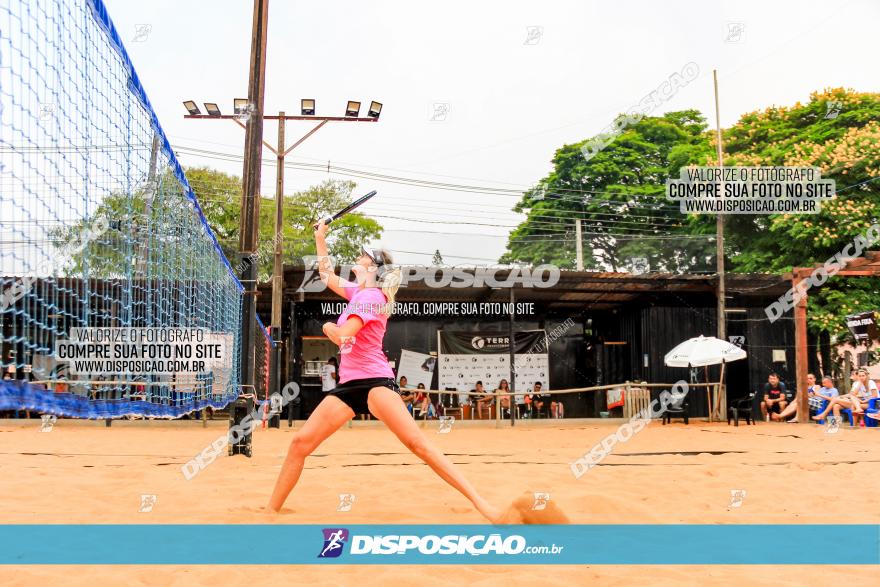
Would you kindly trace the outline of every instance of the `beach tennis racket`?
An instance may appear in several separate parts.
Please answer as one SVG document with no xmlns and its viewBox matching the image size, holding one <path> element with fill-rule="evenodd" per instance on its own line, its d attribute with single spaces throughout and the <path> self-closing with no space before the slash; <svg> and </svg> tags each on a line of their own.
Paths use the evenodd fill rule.
<svg viewBox="0 0 880 587">
<path fill-rule="evenodd" d="M 376 195 L 378 193 L 374 190 L 359 198 L 331 217 L 326 218 L 323 222 L 328 225 L 332 222 L 351 212 Z M 312 227 L 317 230 L 319 224 L 316 224 Z"/>
</svg>

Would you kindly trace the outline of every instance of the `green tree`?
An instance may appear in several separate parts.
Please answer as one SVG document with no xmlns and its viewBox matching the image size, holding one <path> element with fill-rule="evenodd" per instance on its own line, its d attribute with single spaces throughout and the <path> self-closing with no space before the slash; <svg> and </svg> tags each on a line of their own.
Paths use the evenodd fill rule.
<svg viewBox="0 0 880 587">
<path fill-rule="evenodd" d="M 356 183 L 348 181 L 327 180 L 316 186 L 283 197 L 282 207 L 284 220 L 281 232 L 283 262 L 288 264 L 300 262 L 304 256 L 315 254 L 312 225 L 320 218 L 330 216 L 350 203 Z M 242 183 L 240 178 L 205 167 L 186 168 L 187 178 L 204 212 L 205 216 L 233 267 L 239 267 L 238 256 Z M 334 222 L 328 236 L 329 253 L 340 263 L 353 262 L 359 254 L 361 243 L 381 237 L 382 227 L 374 220 L 353 212 Z M 259 279 L 265 280 L 272 276 L 275 242 L 275 198 L 261 196 L 259 206 L 259 239 L 255 255 Z"/>
<path fill-rule="evenodd" d="M 175 177 L 168 172 L 142 184 L 130 193 L 114 192 L 105 197 L 92 214 L 76 223 L 55 228 L 50 234 L 57 251 L 60 273 L 108 279 L 123 279 L 137 276 L 164 279 L 180 275 L 180 267 L 194 254 L 204 254 L 210 247 L 204 246 L 195 251 L 192 239 L 196 231 L 201 230 L 197 216 Z M 95 228 L 99 224 L 107 228 L 97 235 Z M 72 251 L 71 243 L 79 243 Z M 83 239 L 91 233 L 93 238 Z"/>
<path fill-rule="evenodd" d="M 72 241 L 79 241 L 99 219 L 105 220 L 108 229 L 67 260 L 64 270 L 81 275 L 87 270 L 91 277 L 120 278 L 147 273 L 154 278 L 174 278 L 180 274 L 178 267 L 196 246 L 193 237 L 201 228 L 199 219 L 176 178 L 169 172 L 159 176 L 152 185 L 146 183 L 131 193 L 114 192 L 106 197 L 92 215 L 75 224 L 56 229 L 51 236 L 60 252 Z M 282 227 L 283 259 L 284 263 L 295 263 L 307 255 L 315 255 L 312 225 L 317 219 L 326 217 L 350 203 L 355 182 L 329 180 L 301 192 L 283 198 L 284 223 Z M 242 186 L 240 178 L 204 167 L 186 168 L 186 174 L 201 209 L 221 248 L 234 268 L 238 266 L 238 244 Z M 376 221 L 359 214 L 349 214 L 334 223 L 328 237 L 329 252 L 340 263 L 353 262 L 359 254 L 361 244 L 381 236 L 382 228 Z M 260 279 L 266 280 L 272 274 L 275 242 L 274 198 L 260 197 L 259 240 L 255 258 Z M 200 249 L 204 255 L 212 254 L 203 241 Z"/>
<path fill-rule="evenodd" d="M 824 203 L 821 213 L 806 215 L 728 216 L 727 256 L 734 271 L 786 272 L 795 266 L 808 267 L 824 262 L 880 220 L 880 116 L 880 93 L 863 93 L 837 88 L 811 94 L 809 103 L 786 107 L 773 107 L 744 115 L 733 127 L 724 131 L 725 165 L 776 165 L 820 167 L 823 178 L 835 179 L 837 192 L 836 199 Z M 845 325 L 845 314 L 880 309 L 880 280 L 869 278 L 846 278 L 832 277 L 823 287 L 809 291 L 809 327 L 814 332 L 825 332 L 842 340 L 850 337 Z"/>
<path fill-rule="evenodd" d="M 665 179 L 677 175 L 681 166 L 704 160 L 710 148 L 703 117 L 693 109 L 656 117 L 646 117 L 628 127 L 604 148 L 588 159 L 581 150 L 598 137 L 560 148 L 553 158 L 553 170 L 538 187 L 526 192 L 513 209 L 528 216 L 511 234 L 501 262 L 551 263 L 567 269 L 575 266 L 574 219 L 583 219 L 584 267 L 605 267 L 615 270 L 626 270 L 632 257 L 645 257 L 655 270 L 680 271 L 704 267 L 714 254 L 712 240 L 693 228 L 665 196 Z"/>
</svg>

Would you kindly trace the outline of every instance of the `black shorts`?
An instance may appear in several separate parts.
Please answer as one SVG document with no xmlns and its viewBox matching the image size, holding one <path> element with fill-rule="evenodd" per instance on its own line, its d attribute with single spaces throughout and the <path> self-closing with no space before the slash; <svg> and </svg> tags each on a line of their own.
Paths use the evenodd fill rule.
<svg viewBox="0 0 880 587">
<path fill-rule="evenodd" d="M 771 405 L 767 405 L 768 412 L 781 413 L 782 409 L 779 401 Z M 781 397 L 782 401 L 787 401 L 785 397 Z M 778 399 L 780 398 L 775 398 L 771 397 L 770 399 Z"/>
<path fill-rule="evenodd" d="M 370 378 L 364 379 L 351 380 L 340 385 L 325 394 L 337 397 L 352 409 L 356 415 L 365 414 L 369 414 L 367 399 L 370 389 L 377 387 L 386 387 L 398 393 L 400 392 L 399 387 L 394 379 L 390 378 Z"/>
</svg>

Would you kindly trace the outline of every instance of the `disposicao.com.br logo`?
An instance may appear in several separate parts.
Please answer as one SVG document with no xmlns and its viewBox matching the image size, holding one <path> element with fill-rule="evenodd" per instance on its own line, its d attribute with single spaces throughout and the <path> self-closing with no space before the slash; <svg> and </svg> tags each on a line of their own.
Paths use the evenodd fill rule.
<svg viewBox="0 0 880 587">
<path fill-rule="evenodd" d="M 433 555 L 469 555 L 473 556 L 488 555 L 551 554 L 560 554 L 565 546 L 549 545 L 529 546 L 523 536 L 514 534 L 504 537 L 500 534 L 452 535 L 350 535 L 348 529 L 342 528 L 323 529 L 323 546 L 318 558 L 335 558 L 342 554 L 346 543 L 350 543 L 348 550 L 348 555 L 403 555 L 410 554 Z"/>
</svg>

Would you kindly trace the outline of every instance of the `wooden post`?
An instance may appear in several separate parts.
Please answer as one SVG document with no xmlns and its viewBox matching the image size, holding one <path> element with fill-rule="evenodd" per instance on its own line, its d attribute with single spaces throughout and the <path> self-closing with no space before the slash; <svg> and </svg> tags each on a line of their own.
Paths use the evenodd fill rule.
<svg viewBox="0 0 880 587">
<path fill-rule="evenodd" d="M 718 278 L 717 285 L 717 337 L 722 340 L 726 340 L 726 294 L 724 248 L 724 215 L 720 213 L 716 215 L 716 262 Z M 718 92 L 717 71 L 713 69 L 713 76 L 716 118 L 716 149 L 719 170 L 721 171 L 720 176 L 723 177 L 723 138 L 720 125 L 720 113 Z M 723 195 L 724 185 L 723 180 L 719 182 L 719 190 Z"/>
<path fill-rule="evenodd" d="M 510 291 L 509 304 L 510 302 L 509 323 L 508 331 L 509 333 L 509 360 L 510 378 L 509 385 L 511 393 L 515 393 L 516 387 L 515 354 L 515 314 L 514 310 L 515 306 L 515 291 L 512 285 Z M 512 394 L 510 404 L 510 422 L 511 426 L 515 426 L 516 414 L 515 395 Z"/>
<path fill-rule="evenodd" d="M 725 364 L 722 360 L 721 367 L 721 371 L 718 385 L 715 390 L 715 403 L 713 409 L 716 418 L 720 421 L 724 419 L 723 415 L 722 392 L 724 385 L 724 380 Z"/>
<path fill-rule="evenodd" d="M 282 254 L 283 208 L 284 174 L 285 144 L 285 114 L 282 110 L 279 114 L 278 127 L 278 141 L 276 163 L 276 189 L 275 200 L 274 245 L 271 324 L 273 331 L 280 330 L 282 319 L 282 301 L 283 279 Z M 277 336 L 274 340 L 279 341 L 280 333 L 272 332 Z"/>
<path fill-rule="evenodd" d="M 282 336 L 283 276 L 282 249 L 283 219 L 284 167 L 285 145 L 285 113 L 281 110 L 278 121 L 278 143 L 276 155 L 276 183 L 273 263 L 271 321 L 270 334 L 275 346 L 267 349 L 267 357 L 269 373 L 269 387 L 266 394 L 281 393 L 281 364 L 283 343 Z M 280 427 L 280 415 L 271 419 L 268 423 L 269 427 Z"/>
<path fill-rule="evenodd" d="M 795 361 L 796 383 L 796 400 L 798 408 L 798 422 L 804 424 L 811 423 L 808 400 L 806 389 L 807 385 L 806 380 L 808 369 L 807 326 L 807 295 L 805 290 L 802 298 L 794 307 L 795 331 Z M 804 278 L 800 272 L 796 272 L 791 279 L 794 290 L 798 292 L 798 285 Z"/>
<path fill-rule="evenodd" d="M 712 422 L 712 405 L 711 394 L 712 396 L 711 388 L 709 385 L 710 381 L 709 380 L 708 366 L 704 366 L 704 378 L 706 383 L 707 403 L 707 422 Z"/>
</svg>

